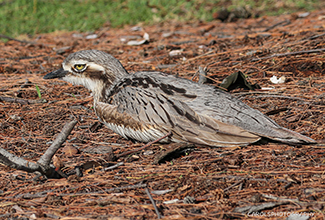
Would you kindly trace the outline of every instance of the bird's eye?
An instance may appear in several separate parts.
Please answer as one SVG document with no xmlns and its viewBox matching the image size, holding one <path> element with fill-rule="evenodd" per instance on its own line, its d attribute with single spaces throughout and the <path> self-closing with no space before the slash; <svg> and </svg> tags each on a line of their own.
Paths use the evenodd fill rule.
<svg viewBox="0 0 325 220">
<path fill-rule="evenodd" d="M 84 64 L 75 64 L 74 66 L 74 70 L 77 72 L 81 72 L 85 70 L 86 69 L 86 65 Z"/>
</svg>

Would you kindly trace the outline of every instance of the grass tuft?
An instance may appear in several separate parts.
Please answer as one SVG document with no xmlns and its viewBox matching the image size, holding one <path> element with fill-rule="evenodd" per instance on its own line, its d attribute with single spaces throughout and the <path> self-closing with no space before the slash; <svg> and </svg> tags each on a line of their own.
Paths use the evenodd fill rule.
<svg viewBox="0 0 325 220">
<path fill-rule="evenodd" d="M 135 24 L 142 22 L 149 24 L 167 20 L 174 19 L 181 21 L 198 20 L 209 21 L 213 19 L 213 13 L 219 10 L 223 7 L 230 9 L 240 6 L 246 6 L 248 5 L 264 14 L 276 14 L 301 10 L 309 10 L 318 9 L 324 5 L 321 0 L 246 0 L 234 0 L 230 1 L 226 0 L 110 0 L 68 0 L 0 0 L 0 12 L 1 34 L 15 37 L 24 34 L 32 35 L 40 33 L 46 33 L 61 30 L 71 31 L 76 30 L 81 32 L 94 31 L 105 25 L 116 27 L 120 27 L 127 24 Z"/>
</svg>

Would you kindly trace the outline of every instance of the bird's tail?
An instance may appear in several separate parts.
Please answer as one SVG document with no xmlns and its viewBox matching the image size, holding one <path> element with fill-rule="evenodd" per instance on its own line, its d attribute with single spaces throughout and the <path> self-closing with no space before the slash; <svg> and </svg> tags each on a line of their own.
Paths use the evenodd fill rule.
<svg viewBox="0 0 325 220">
<path fill-rule="evenodd" d="M 281 127 L 277 128 L 273 128 L 277 130 L 277 132 L 281 134 L 281 136 L 277 137 L 270 137 L 271 139 L 289 144 L 314 144 L 318 143 L 314 140 L 306 136 L 300 134 L 291 130 Z"/>
</svg>

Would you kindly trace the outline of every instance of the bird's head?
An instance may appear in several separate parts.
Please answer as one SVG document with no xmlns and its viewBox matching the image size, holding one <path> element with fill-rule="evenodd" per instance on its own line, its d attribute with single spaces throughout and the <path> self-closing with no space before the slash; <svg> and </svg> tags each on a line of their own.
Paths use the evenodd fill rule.
<svg viewBox="0 0 325 220">
<path fill-rule="evenodd" d="M 114 81 L 122 77 L 127 74 L 127 72 L 119 61 L 111 55 L 102 51 L 96 50 L 84 50 L 71 54 L 64 60 L 62 64 L 62 68 L 51 72 L 44 76 L 44 79 L 60 78 L 70 83 L 78 85 L 82 85 L 92 91 L 94 95 L 99 94 L 104 87 L 108 87 L 113 84 Z"/>
</svg>

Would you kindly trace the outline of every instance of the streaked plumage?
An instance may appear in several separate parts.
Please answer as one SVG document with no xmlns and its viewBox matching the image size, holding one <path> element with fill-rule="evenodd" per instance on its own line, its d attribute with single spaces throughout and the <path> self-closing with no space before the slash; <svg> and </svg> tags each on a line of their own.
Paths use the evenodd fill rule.
<svg viewBox="0 0 325 220">
<path fill-rule="evenodd" d="M 159 72 L 138 72 L 130 75 L 118 60 L 104 52 L 96 50 L 86 50 L 71 54 L 63 61 L 62 68 L 46 75 L 44 79 L 59 78 L 74 84 L 82 85 L 91 90 L 94 98 L 94 108 L 97 115 L 110 129 L 124 137 L 144 142 L 153 141 L 171 131 L 172 135 L 161 142 L 189 142 L 206 145 L 215 146 L 244 145 L 256 142 L 263 137 L 291 144 L 305 144 L 316 143 L 312 139 L 282 127 L 266 116 L 235 98 L 229 94 L 209 85 L 201 85 L 186 79 L 179 78 Z"/>
</svg>

